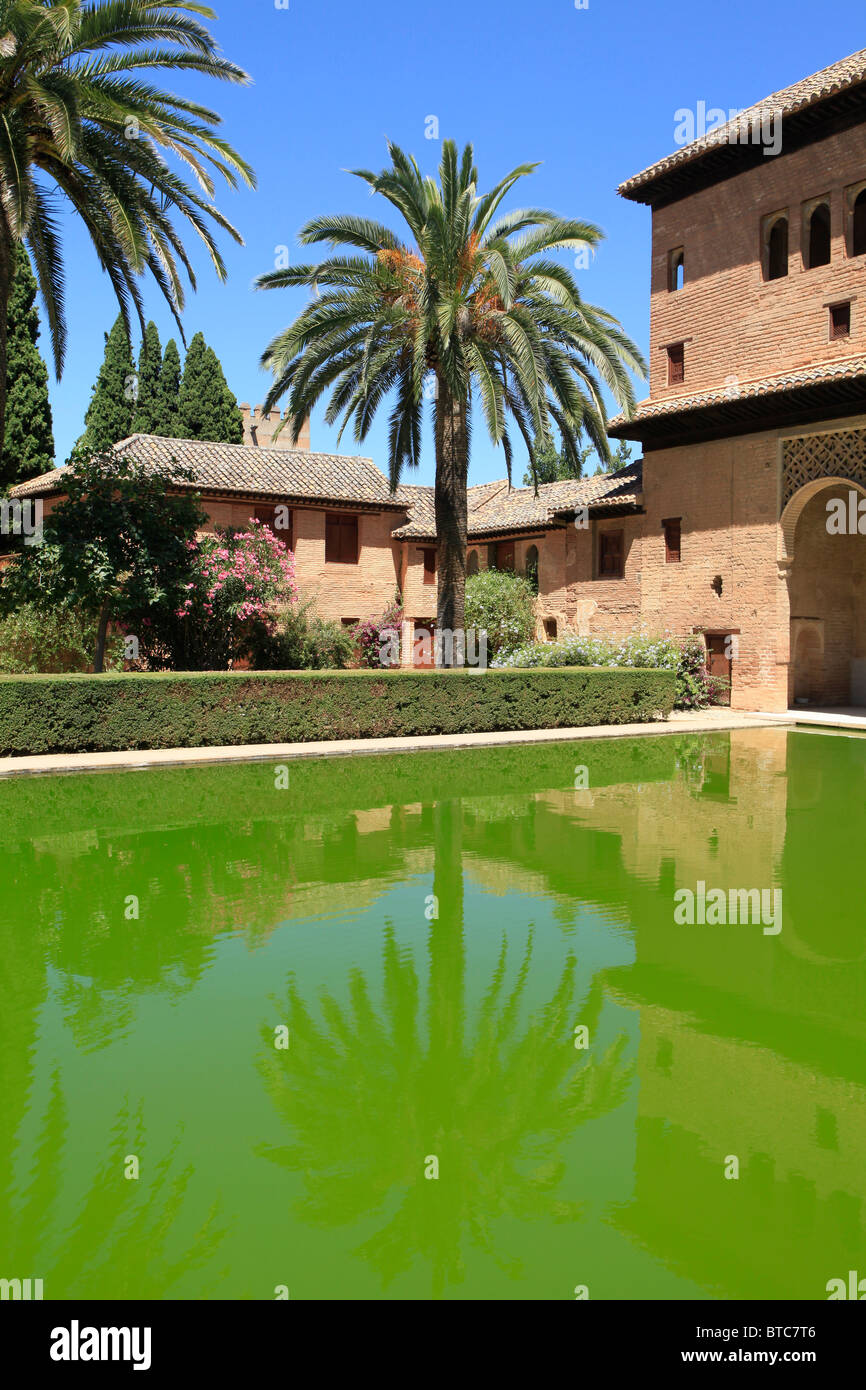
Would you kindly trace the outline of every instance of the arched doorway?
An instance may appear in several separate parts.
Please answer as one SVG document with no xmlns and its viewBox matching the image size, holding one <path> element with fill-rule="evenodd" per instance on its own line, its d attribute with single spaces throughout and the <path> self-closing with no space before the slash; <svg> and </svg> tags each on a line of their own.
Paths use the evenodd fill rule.
<svg viewBox="0 0 866 1390">
<path fill-rule="evenodd" d="M 788 579 L 790 626 L 789 703 L 831 706 L 866 705 L 866 487 L 843 478 L 827 478 L 812 481 L 798 490 L 790 500 L 781 518 Z"/>
</svg>

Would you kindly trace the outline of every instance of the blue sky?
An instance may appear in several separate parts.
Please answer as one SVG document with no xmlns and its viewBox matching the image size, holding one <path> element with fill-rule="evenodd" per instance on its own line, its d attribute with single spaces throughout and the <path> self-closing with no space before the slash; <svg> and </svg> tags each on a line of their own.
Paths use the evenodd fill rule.
<svg viewBox="0 0 866 1390">
<path fill-rule="evenodd" d="M 258 192 L 219 192 L 218 203 L 246 238 L 242 249 L 222 239 L 230 277 L 222 286 L 197 248 L 198 293 L 189 295 L 184 320 L 187 339 L 200 329 L 219 356 L 238 400 L 260 401 L 269 385 L 257 362 L 265 345 L 305 304 L 303 291 L 253 292 L 253 279 L 273 266 L 276 248 L 286 245 L 293 260 L 309 258 L 296 245 L 296 230 L 314 214 L 355 211 L 391 221 L 390 208 L 344 171 L 354 167 L 381 168 L 386 161 L 386 137 L 415 154 L 426 173 L 438 164 L 441 143 L 425 138 L 426 118 L 437 116 L 441 136 L 474 143 L 482 187 L 493 185 L 510 167 L 528 160 L 543 162 L 506 206 L 539 205 L 600 224 L 607 236 L 594 263 L 579 276 L 586 298 L 614 313 L 645 353 L 648 345 L 650 210 L 617 197 L 616 184 L 674 149 L 675 111 L 705 102 L 708 107 L 742 108 L 858 49 L 864 42 L 862 0 L 837 0 L 818 9 L 806 0 L 766 0 L 756 6 L 686 5 L 668 0 L 590 0 L 582 10 L 571 0 L 441 0 L 435 4 L 393 0 L 242 0 L 217 0 L 214 30 L 225 53 L 252 74 L 252 86 L 237 88 L 180 77 L 167 79 L 174 89 L 200 97 L 224 114 L 224 133 L 257 169 Z M 65 223 L 69 349 L 62 383 L 50 379 L 58 462 L 64 460 L 78 435 L 117 305 L 84 234 L 71 220 Z M 487 441 L 479 417 L 473 440 L 470 483 L 504 475 L 503 455 Z M 362 447 L 344 434 L 341 452 L 368 454 L 383 465 L 387 410 Z M 153 283 L 145 285 L 146 306 L 164 341 L 172 332 L 170 317 Z M 312 448 L 336 449 L 336 433 L 313 416 Z M 428 432 L 421 469 L 406 481 L 433 482 L 433 464 Z"/>
</svg>

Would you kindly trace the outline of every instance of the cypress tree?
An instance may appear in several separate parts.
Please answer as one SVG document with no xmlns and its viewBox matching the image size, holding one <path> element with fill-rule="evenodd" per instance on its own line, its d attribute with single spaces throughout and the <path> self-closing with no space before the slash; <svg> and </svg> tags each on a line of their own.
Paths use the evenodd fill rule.
<svg viewBox="0 0 866 1390">
<path fill-rule="evenodd" d="M 37 286 L 26 248 L 19 243 L 7 317 L 8 389 L 5 426 L 5 443 L 0 459 L 0 493 L 10 486 L 48 471 L 54 463 L 54 446 L 51 411 L 48 394 L 48 372 L 37 346 L 39 322 L 36 300 Z"/>
<path fill-rule="evenodd" d="M 119 315 L 110 333 L 105 335 L 105 353 L 85 419 L 85 430 L 76 447 L 76 452 L 82 451 L 89 455 L 106 451 L 119 441 L 131 436 L 135 409 L 136 377 L 129 341 Z"/>
<path fill-rule="evenodd" d="M 180 354 L 175 340 L 171 338 L 167 342 L 160 370 L 153 417 L 153 427 L 151 432 L 156 435 L 172 438 L 180 437 L 177 425 L 179 396 L 182 370 Z"/>
<path fill-rule="evenodd" d="M 203 335 L 199 332 L 193 337 L 187 353 L 180 392 L 177 437 L 235 443 L 243 443 L 243 423 L 236 399 L 228 387 L 221 365 L 212 349 L 207 346 Z"/>
<path fill-rule="evenodd" d="M 162 354 L 158 331 L 154 322 L 150 321 L 147 325 L 140 349 L 138 363 L 138 395 L 133 420 L 132 433 L 153 434 L 156 418 L 158 393 Z"/>
</svg>

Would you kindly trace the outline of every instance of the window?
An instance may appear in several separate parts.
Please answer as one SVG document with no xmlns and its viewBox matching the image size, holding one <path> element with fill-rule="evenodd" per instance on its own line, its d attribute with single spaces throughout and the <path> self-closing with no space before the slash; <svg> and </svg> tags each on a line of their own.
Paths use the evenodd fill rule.
<svg viewBox="0 0 866 1390">
<path fill-rule="evenodd" d="M 558 631 L 557 624 L 557 620 L 553 618 L 545 618 L 543 622 L 546 641 L 556 641 Z"/>
<path fill-rule="evenodd" d="M 774 215 L 768 221 L 765 243 L 765 278 L 770 281 L 788 276 L 788 217 Z"/>
<path fill-rule="evenodd" d="M 866 254 L 866 188 L 863 188 L 855 199 L 853 207 L 851 238 L 851 254 L 855 256 Z"/>
<path fill-rule="evenodd" d="M 515 545 L 513 541 L 506 542 L 499 542 L 496 547 L 496 567 L 500 570 L 515 571 Z"/>
<path fill-rule="evenodd" d="M 850 337 L 851 327 L 851 306 L 850 301 L 829 306 L 829 337 L 831 341 L 843 339 Z"/>
<path fill-rule="evenodd" d="M 680 384 L 684 382 L 684 343 L 671 345 L 667 348 L 668 364 L 668 385 Z"/>
<path fill-rule="evenodd" d="M 525 576 L 537 595 L 538 591 L 539 555 L 537 546 L 531 544 L 527 549 L 525 557 Z"/>
<path fill-rule="evenodd" d="M 479 570 L 479 558 L 477 550 L 470 550 L 467 561 L 467 576 L 471 576 L 477 574 Z"/>
<path fill-rule="evenodd" d="M 423 581 L 424 585 L 434 585 L 436 577 L 436 548 L 423 548 Z"/>
<path fill-rule="evenodd" d="M 684 249 L 680 247 L 673 250 L 669 253 L 668 278 L 668 288 L 670 292 L 675 292 L 681 289 L 684 283 Z"/>
<path fill-rule="evenodd" d="M 348 629 L 356 627 L 360 620 L 356 618 L 347 618 L 345 617 L 340 620 L 343 627 Z"/>
<path fill-rule="evenodd" d="M 623 577 L 624 533 L 621 529 L 614 531 L 603 531 L 599 533 L 598 562 L 598 578 L 618 578 Z"/>
<path fill-rule="evenodd" d="M 326 562 L 337 563 L 358 564 L 358 516 L 342 514 L 326 513 L 326 531 L 325 558 Z"/>
<path fill-rule="evenodd" d="M 662 525 L 664 533 L 666 563 L 679 563 L 681 559 L 681 517 L 662 520 Z"/>
<path fill-rule="evenodd" d="M 807 268 L 812 269 L 831 263 L 831 233 L 829 204 L 821 202 L 812 211 L 808 221 L 808 253 Z"/>
</svg>

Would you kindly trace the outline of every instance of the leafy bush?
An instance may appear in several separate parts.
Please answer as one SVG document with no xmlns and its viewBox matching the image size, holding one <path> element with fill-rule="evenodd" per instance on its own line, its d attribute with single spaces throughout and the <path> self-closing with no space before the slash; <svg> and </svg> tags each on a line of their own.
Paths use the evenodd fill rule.
<svg viewBox="0 0 866 1390">
<path fill-rule="evenodd" d="M 183 586 L 183 597 L 178 607 L 154 606 L 129 617 L 126 630 L 138 636 L 141 655 L 151 669 L 200 670 L 226 670 L 232 662 L 247 661 L 263 639 L 276 631 L 277 605 L 295 602 L 297 595 L 294 573 L 294 556 L 268 526 L 251 517 L 246 531 L 222 530 L 187 543 L 191 556 L 190 576 Z"/>
<path fill-rule="evenodd" d="M 517 668 L 575 666 L 649 668 L 676 672 L 676 696 L 674 708 L 682 710 L 705 709 L 718 694 L 718 683 L 706 672 L 704 643 L 697 637 L 674 638 L 635 633 L 619 638 L 569 636 L 553 643 L 531 643 L 500 656 L 493 662 L 494 666 Z"/>
<path fill-rule="evenodd" d="M 0 676 L 0 755 L 231 745 L 356 738 L 620 724 L 668 717 L 676 688 L 673 672 L 660 670 L 417 670 L 382 671 L 250 673 L 245 672 L 43 676 Z"/>
<path fill-rule="evenodd" d="M 92 669 L 98 622 L 97 618 L 79 608 L 61 605 L 46 610 L 26 603 L 0 620 L 0 672 L 12 674 L 86 672 Z M 109 636 L 106 654 L 106 665 L 111 669 L 123 670 L 124 647 L 122 635 Z"/>
<path fill-rule="evenodd" d="M 535 631 L 535 595 L 531 582 L 511 572 L 492 569 L 479 572 L 467 578 L 465 589 L 465 621 L 466 629 L 486 630 L 488 657 L 493 658 L 531 641 Z"/>
<path fill-rule="evenodd" d="M 251 666 L 257 670 L 299 670 L 303 669 L 330 670 L 344 669 L 356 660 L 357 653 L 352 634 L 335 621 L 325 620 L 313 614 L 311 601 L 298 607 L 289 606 L 277 615 L 274 632 L 260 631 L 255 634 L 251 646 Z"/>
<path fill-rule="evenodd" d="M 396 662 L 392 659 L 394 652 L 399 650 L 404 615 L 401 598 L 398 594 L 381 618 L 365 620 L 352 629 L 358 659 L 362 666 L 377 669 L 399 664 L 399 656 Z"/>
</svg>

